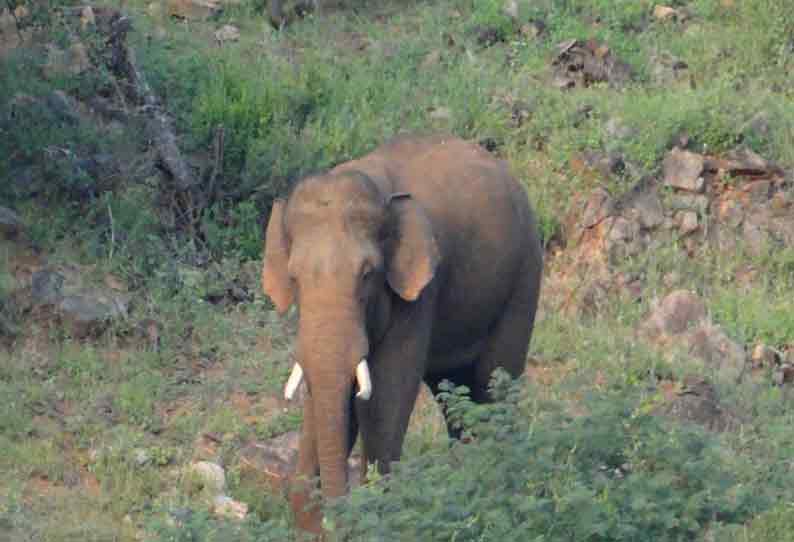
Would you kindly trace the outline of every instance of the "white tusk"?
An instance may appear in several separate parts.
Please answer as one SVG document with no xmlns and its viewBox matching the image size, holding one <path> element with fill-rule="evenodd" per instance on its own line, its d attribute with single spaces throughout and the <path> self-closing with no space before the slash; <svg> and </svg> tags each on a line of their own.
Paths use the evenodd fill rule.
<svg viewBox="0 0 794 542">
<path fill-rule="evenodd" d="M 301 366 L 297 363 L 295 363 L 292 371 L 289 377 L 285 386 L 284 394 L 285 400 L 291 400 L 298 388 L 302 380 L 303 376 L 303 372 Z"/>
<path fill-rule="evenodd" d="M 356 368 L 356 379 L 358 384 L 359 390 L 356 395 L 356 397 L 364 400 L 370 399 L 372 392 L 372 385 L 368 365 L 366 358 L 363 358 Z"/>
</svg>

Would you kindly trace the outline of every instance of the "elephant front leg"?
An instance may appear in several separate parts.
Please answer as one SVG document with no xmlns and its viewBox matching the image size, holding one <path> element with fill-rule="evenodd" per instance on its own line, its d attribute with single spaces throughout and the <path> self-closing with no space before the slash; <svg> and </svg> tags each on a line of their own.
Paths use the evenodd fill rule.
<svg viewBox="0 0 794 542">
<path fill-rule="evenodd" d="M 359 423 L 364 459 L 362 463 L 362 474 L 366 474 L 367 464 L 376 464 L 381 475 L 389 472 L 390 463 L 400 459 L 402 447 L 410 418 L 418 394 L 425 368 L 432 324 L 429 303 L 424 306 L 419 302 L 404 312 L 393 324 L 385 337 L 371 356 L 372 397 L 368 401 L 356 400 L 356 410 Z"/>
</svg>

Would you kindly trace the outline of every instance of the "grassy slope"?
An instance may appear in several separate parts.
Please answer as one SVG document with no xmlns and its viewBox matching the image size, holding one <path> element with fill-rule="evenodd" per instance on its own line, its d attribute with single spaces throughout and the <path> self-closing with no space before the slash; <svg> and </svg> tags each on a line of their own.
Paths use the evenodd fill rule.
<svg viewBox="0 0 794 542">
<path fill-rule="evenodd" d="M 682 130 L 712 152 L 732 148 L 747 121 L 761 110 L 769 114 L 769 136 L 744 138 L 760 154 L 790 167 L 794 162 L 794 71 L 786 40 L 793 21 L 783 2 L 698 0 L 688 5 L 694 16 L 685 26 L 652 22 L 650 1 L 574 0 L 521 3 L 521 20 L 543 18 L 548 28 L 540 39 L 524 38 L 490 1 L 443 0 L 435 2 L 383 2 L 306 19 L 278 34 L 270 30 L 257 10 L 243 3 L 212 23 L 178 23 L 151 13 L 141 1 L 126 6 L 136 16 L 138 57 L 154 86 L 178 120 L 186 149 L 209 149 L 214 127 L 221 122 L 227 129 L 225 172 L 231 185 L 259 187 L 254 199 L 261 207 L 293 177 L 362 154 L 398 130 L 450 130 L 469 139 L 492 138 L 526 186 L 548 236 L 554 235 L 572 194 L 589 186 L 570 172 L 568 162 L 579 150 L 619 150 L 644 171 L 656 173 L 672 136 Z M 179 282 L 172 271 L 141 259 L 158 259 L 168 244 L 152 240 L 158 219 L 149 193 L 124 188 L 97 205 L 96 216 L 109 204 L 132 235 L 111 258 L 97 249 L 96 221 L 82 220 L 68 207 L 46 215 L 32 203 L 20 204 L 37 240 L 57 258 L 98 264 L 101 272 L 115 271 L 139 288 L 135 320 L 152 317 L 163 324 L 161 351 L 153 352 L 139 341 L 123 340 L 126 323 L 90 345 L 70 340 L 57 328 L 33 322 L 26 341 L 11 353 L 0 353 L 0 526 L 21 540 L 131 540 L 164 520 L 167 509 L 201 509 L 202 503 L 180 468 L 202 452 L 219 459 L 226 465 L 232 495 L 251 504 L 256 519 L 240 537 L 253 536 L 263 528 L 258 520 L 286 521 L 285 503 L 240 479 L 236 451 L 251 437 L 265 438 L 296 426 L 298 411 L 272 415 L 273 400 L 286 373 L 289 345 L 285 327 L 274 320 L 264 300 L 223 309 L 195 301 L 213 284 Z M 588 395 L 633 394 L 652 402 L 645 375 L 649 369 L 666 370 L 659 356 L 635 344 L 631 330 L 647 308 L 647 300 L 640 305 L 617 305 L 594 321 L 572 321 L 547 313 L 538 325 L 531 352 L 551 376 L 532 390 L 543 400 L 566 404 Z M 713 317 L 744 345 L 760 340 L 779 346 L 794 342 L 794 324 L 785 295 L 794 285 L 790 252 L 753 261 L 743 255 L 693 262 L 671 250 L 647 255 L 624 266 L 647 271 L 650 292 L 661 292 L 664 273 L 676 269 L 690 286 L 704 294 Z M 743 453 L 756 464 L 746 481 L 772 487 L 792 451 L 790 394 L 763 381 L 722 390 L 728 405 L 749 414 L 745 432 L 719 438 L 723 453 Z M 637 83 L 619 92 L 602 85 L 563 94 L 546 84 L 547 68 L 557 43 L 568 38 L 602 39 L 637 71 Z M 251 208 L 221 209 L 244 222 L 215 238 L 215 254 L 231 256 L 217 274 L 238 272 L 240 259 L 258 258 L 259 232 Z M 655 85 L 648 59 L 657 50 L 667 50 L 689 64 L 690 77 L 682 85 Z M 429 406 L 413 427 L 406 450 L 408 458 L 445 446 Z M 767 273 L 746 290 L 729 279 L 746 262 L 763 266 Z M 217 47 L 211 32 L 226 21 L 242 29 L 241 42 Z M 505 33 L 506 41 L 487 48 L 477 44 L 477 25 L 495 25 Z M 623 142 L 605 137 L 605 125 L 616 117 L 637 133 Z M 529 117 L 518 127 L 510 118 L 512 103 L 524 103 Z M 206 432 L 220 437 L 213 451 L 197 452 Z M 608 188 L 617 195 L 631 186 L 632 179 L 610 179 Z M 223 526 L 193 522 L 200 540 Z M 574 123 L 583 105 L 593 107 L 588 119 Z M 154 459 L 142 466 L 134 460 L 141 449 Z"/>
</svg>

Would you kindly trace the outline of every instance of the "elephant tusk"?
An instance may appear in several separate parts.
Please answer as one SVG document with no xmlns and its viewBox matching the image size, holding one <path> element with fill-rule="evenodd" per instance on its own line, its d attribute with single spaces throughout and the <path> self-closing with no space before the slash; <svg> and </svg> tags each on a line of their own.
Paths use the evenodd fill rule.
<svg viewBox="0 0 794 542">
<path fill-rule="evenodd" d="M 298 388 L 302 380 L 303 376 L 303 372 L 301 366 L 297 363 L 295 363 L 292 371 L 289 377 L 285 386 L 284 394 L 285 400 L 291 400 Z"/>
<path fill-rule="evenodd" d="M 356 368 L 356 379 L 358 384 L 359 390 L 356 395 L 356 397 L 364 400 L 370 399 L 372 392 L 372 385 L 368 365 L 366 358 L 363 358 Z"/>
</svg>

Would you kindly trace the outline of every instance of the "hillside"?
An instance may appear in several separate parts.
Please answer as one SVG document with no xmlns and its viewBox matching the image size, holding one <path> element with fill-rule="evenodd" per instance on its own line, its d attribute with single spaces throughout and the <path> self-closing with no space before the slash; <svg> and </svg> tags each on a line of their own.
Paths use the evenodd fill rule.
<svg viewBox="0 0 794 542">
<path fill-rule="evenodd" d="M 472 406 L 460 390 L 449 390 L 445 399 L 474 439 L 450 446 L 436 403 L 424 390 L 412 419 L 403 460 L 391 477 L 375 479 L 329 511 L 339 539 L 448 541 L 793 540 L 794 526 L 794 5 L 791 0 L 335 0 L 274 30 L 261 0 L 128 0 L 118 3 L 41 0 L 8 0 L 0 19 L 0 541 L 295 540 L 285 490 L 302 409 L 280 397 L 291 366 L 296 317 L 279 318 L 259 286 L 263 229 L 273 200 L 303 176 L 362 155 L 398 132 L 452 133 L 473 141 L 508 162 L 538 214 L 546 257 L 541 306 L 525 377 L 516 386 L 497 378 L 493 387 L 503 401 L 491 407 Z"/>
</svg>

